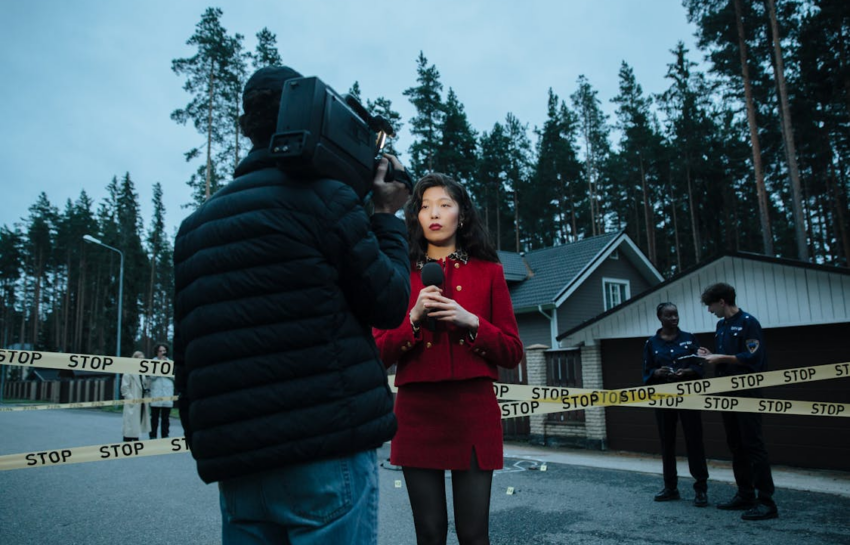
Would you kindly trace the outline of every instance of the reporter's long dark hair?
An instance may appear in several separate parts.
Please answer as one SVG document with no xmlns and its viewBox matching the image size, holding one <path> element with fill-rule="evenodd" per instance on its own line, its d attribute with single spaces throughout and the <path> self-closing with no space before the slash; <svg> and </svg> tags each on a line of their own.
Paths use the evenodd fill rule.
<svg viewBox="0 0 850 545">
<path fill-rule="evenodd" d="M 405 219 L 408 231 L 411 263 L 425 261 L 427 254 L 427 241 L 419 221 L 418 215 L 422 205 L 423 194 L 428 189 L 434 187 L 443 187 L 452 199 L 458 203 L 460 211 L 458 228 L 456 238 L 456 247 L 465 251 L 469 256 L 486 261 L 496 262 L 500 261 L 497 253 L 489 238 L 488 234 L 482 223 L 468 192 L 464 187 L 448 175 L 439 173 L 430 173 L 422 178 L 415 184 L 411 197 L 405 206 Z"/>
</svg>

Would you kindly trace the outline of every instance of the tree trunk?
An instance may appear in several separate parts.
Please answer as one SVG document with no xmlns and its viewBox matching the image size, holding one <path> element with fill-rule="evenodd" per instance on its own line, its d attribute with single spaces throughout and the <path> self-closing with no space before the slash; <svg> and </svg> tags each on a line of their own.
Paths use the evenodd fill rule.
<svg viewBox="0 0 850 545">
<path fill-rule="evenodd" d="M 784 63 L 782 55 L 779 32 L 774 0 L 766 0 L 768 9 L 773 40 L 775 61 L 773 66 L 780 97 L 783 136 L 786 149 L 792 192 L 792 206 L 798 255 L 799 260 L 809 261 L 809 256 L 802 207 L 800 176 L 797 162 L 793 128 L 787 94 L 787 88 L 784 73 Z"/>
<path fill-rule="evenodd" d="M 841 184 L 836 175 L 834 165 L 830 161 L 830 173 L 828 177 L 832 181 L 833 199 L 832 199 L 835 210 L 838 225 L 837 230 L 837 234 L 840 239 L 839 243 L 839 247 L 843 250 L 844 266 L 850 265 L 850 239 L 846 230 L 846 220 L 844 213 L 847 208 L 847 203 L 846 196 L 842 194 L 842 189 Z"/>
<path fill-rule="evenodd" d="M 644 209 L 644 217 L 647 236 L 647 251 L 649 260 L 655 265 L 657 262 L 657 257 L 655 243 L 654 229 L 651 209 L 647 190 L 645 173 L 642 156 L 639 161 L 640 165 L 641 184 L 643 197 Z"/>
<path fill-rule="evenodd" d="M 155 271 L 156 267 L 156 254 L 155 250 L 152 254 L 151 263 L 151 271 L 150 275 L 148 301 L 145 322 L 145 335 L 144 348 L 146 355 L 150 354 L 150 358 L 156 355 L 149 353 L 152 348 L 151 338 L 153 333 L 152 326 L 154 311 L 154 306 L 153 302 L 154 298 Z M 156 248 L 156 241 L 153 246 Z"/>
<path fill-rule="evenodd" d="M 500 189 L 499 185 L 496 185 L 496 207 L 495 211 L 496 219 L 496 226 L 497 240 L 496 249 L 501 251 L 501 243 L 500 220 Z"/>
<path fill-rule="evenodd" d="M 234 173 L 233 173 L 235 177 L 235 170 L 239 163 L 240 159 L 240 153 L 239 143 L 240 137 L 239 114 L 239 96 L 237 92 L 236 99 L 236 103 L 235 130 L 235 150 Z"/>
<path fill-rule="evenodd" d="M 589 134 L 589 124 L 590 126 L 589 114 L 586 114 L 584 135 L 585 139 L 588 186 L 588 198 L 590 218 L 591 228 L 591 236 L 596 236 L 596 225 L 594 205 L 594 198 L 593 175 L 595 168 L 592 147 Z"/>
<path fill-rule="evenodd" d="M 671 166 L 668 179 L 668 190 L 670 194 L 674 234 L 674 244 L 676 256 L 677 269 L 677 273 L 682 271 L 681 249 L 679 237 L 676 208 L 676 200 L 673 192 L 672 179 L 672 164 Z"/>
<path fill-rule="evenodd" d="M 67 267 L 68 274 L 66 276 L 65 290 L 63 316 L 64 314 L 62 338 L 62 342 L 59 349 L 63 352 L 67 352 L 69 343 L 69 334 L 71 318 L 71 299 L 70 295 L 71 289 L 71 276 L 70 272 L 72 267 L 71 260 L 70 251 L 68 252 Z"/>
<path fill-rule="evenodd" d="M 516 244 L 516 252 L 519 253 L 520 251 L 520 234 L 519 211 L 518 191 L 515 187 L 513 194 L 514 193 L 515 222 Z"/>
<path fill-rule="evenodd" d="M 769 215 L 769 208 L 765 186 L 755 109 L 750 80 L 747 59 L 746 45 L 743 24 L 741 0 L 733 0 L 736 16 L 740 58 L 742 69 L 742 76 L 744 85 L 748 124 L 749 125 L 758 198 L 760 223 L 762 231 L 763 251 L 766 255 L 774 256 L 773 240 Z"/>
<path fill-rule="evenodd" d="M 699 230 L 696 218 L 695 207 L 691 176 L 689 160 L 686 157 L 686 178 L 688 193 L 688 201 L 690 218 L 695 254 L 695 262 L 698 263 L 701 261 L 701 243 L 699 234 Z"/>
<path fill-rule="evenodd" d="M 485 220 L 485 224 L 487 229 L 488 235 L 492 233 L 490 226 L 490 195 L 489 184 L 485 183 L 484 189 L 485 193 L 485 200 L 484 198 L 485 205 L 484 210 Z"/>
<path fill-rule="evenodd" d="M 22 304 L 21 320 L 20 335 L 20 339 L 19 341 L 23 348 L 23 346 L 25 343 L 26 319 L 27 299 L 26 287 L 27 275 L 24 273 L 22 276 L 23 285 Z"/>
<path fill-rule="evenodd" d="M 74 326 L 74 334 L 72 344 L 72 352 L 82 352 L 81 348 L 82 342 L 82 329 L 85 312 L 85 299 L 86 293 L 85 289 L 86 265 L 85 259 L 81 256 L 80 263 L 80 272 L 78 280 L 76 316 Z"/>
<path fill-rule="evenodd" d="M 210 60 L 209 89 L 208 119 L 207 148 L 206 180 L 205 183 L 205 198 L 208 199 L 211 195 L 211 174 L 212 164 L 211 155 L 212 133 L 213 104 L 214 86 L 214 61 Z"/>
<path fill-rule="evenodd" d="M 572 186 L 570 186 L 568 197 L 570 204 L 571 226 L 572 231 L 570 235 L 568 236 L 567 241 L 573 241 L 573 242 L 577 240 L 577 221 L 575 207 L 575 201 L 572 192 Z"/>
<path fill-rule="evenodd" d="M 36 259 L 35 274 L 35 281 L 33 303 L 32 330 L 32 337 L 34 350 L 38 348 L 39 319 L 43 266 L 43 259 L 42 254 L 40 251 Z"/>
</svg>

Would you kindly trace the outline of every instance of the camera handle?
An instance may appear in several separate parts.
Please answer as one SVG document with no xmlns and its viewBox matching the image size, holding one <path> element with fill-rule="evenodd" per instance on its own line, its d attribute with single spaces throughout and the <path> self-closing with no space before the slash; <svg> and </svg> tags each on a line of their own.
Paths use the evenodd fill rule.
<svg viewBox="0 0 850 545">
<path fill-rule="evenodd" d="M 384 179 L 385 182 L 389 183 L 396 181 L 403 183 L 412 194 L 413 186 L 413 182 L 406 170 L 396 169 L 393 165 L 392 161 L 387 160 L 387 170 Z M 377 166 L 379 161 L 375 161 Z"/>
</svg>

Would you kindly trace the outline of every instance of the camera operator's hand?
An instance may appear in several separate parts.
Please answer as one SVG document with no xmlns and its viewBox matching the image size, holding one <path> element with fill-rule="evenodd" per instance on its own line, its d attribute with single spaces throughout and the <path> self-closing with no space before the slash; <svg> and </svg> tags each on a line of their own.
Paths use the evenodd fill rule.
<svg viewBox="0 0 850 545">
<path fill-rule="evenodd" d="M 372 200 L 375 213 L 386 213 L 395 214 L 405 203 L 409 196 L 409 192 L 407 188 L 403 183 L 396 181 L 388 183 L 384 180 L 387 170 L 388 161 L 392 161 L 394 170 L 404 171 L 404 167 L 396 157 L 386 153 L 381 160 L 377 168 L 376 176 L 373 182 L 373 191 Z"/>
</svg>

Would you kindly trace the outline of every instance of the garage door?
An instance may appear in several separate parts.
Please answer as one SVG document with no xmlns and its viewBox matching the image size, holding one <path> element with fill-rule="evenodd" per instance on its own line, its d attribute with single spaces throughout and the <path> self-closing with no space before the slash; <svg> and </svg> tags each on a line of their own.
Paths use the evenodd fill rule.
<svg viewBox="0 0 850 545">
<path fill-rule="evenodd" d="M 775 464 L 850 471 L 850 418 L 810 416 L 763 415 L 763 427 L 771 462 Z M 850 350 L 846 346 L 850 323 L 764 330 L 770 369 L 777 370 L 850 361 Z M 606 409 L 608 443 L 609 449 L 660 454 L 660 443 L 652 409 L 613 407 Z M 642 384 L 642 354 L 645 338 L 602 340 L 603 379 L 605 388 L 612 389 L 635 386 Z M 764 398 L 827 402 L 850 403 L 850 378 L 845 378 L 763 389 Z M 704 435 L 707 457 L 715 459 L 729 459 L 720 413 L 707 411 L 703 413 Z M 714 334 L 698 334 L 700 344 L 713 350 Z M 678 454 L 684 456 L 685 450 L 680 427 L 677 450 Z"/>
</svg>

